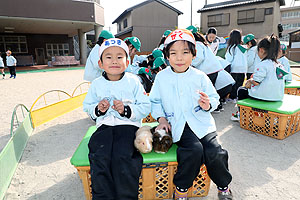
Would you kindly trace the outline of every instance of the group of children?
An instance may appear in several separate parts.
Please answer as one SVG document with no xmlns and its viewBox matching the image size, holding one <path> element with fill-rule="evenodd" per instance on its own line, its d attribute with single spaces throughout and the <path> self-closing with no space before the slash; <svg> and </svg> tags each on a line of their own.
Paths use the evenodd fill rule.
<svg viewBox="0 0 300 200">
<path fill-rule="evenodd" d="M 206 36 L 201 35 L 195 27 L 191 26 L 186 29 L 180 29 L 165 32 L 157 48 L 149 56 L 135 56 L 136 52 L 140 51 L 141 43 L 137 37 L 130 37 L 123 40 L 116 38 L 111 34 L 100 34 L 97 50 L 94 55 L 98 59 L 93 69 L 90 65 L 86 65 L 85 78 L 88 74 L 88 70 L 101 73 L 91 79 L 92 83 L 83 103 L 83 108 L 96 123 L 97 129 L 89 141 L 89 158 L 91 170 L 92 192 L 93 199 L 138 199 L 139 178 L 142 168 L 142 158 L 140 154 L 134 147 L 135 132 L 141 125 L 141 120 L 151 112 L 152 117 L 158 121 L 157 129 L 164 129 L 172 132 L 173 142 L 178 145 L 177 154 L 178 168 L 173 180 L 176 187 L 173 195 L 174 199 L 187 199 L 187 191 L 192 185 L 199 172 L 201 164 L 205 164 L 209 175 L 218 188 L 218 198 L 222 200 L 234 199 L 229 186 L 232 179 L 228 165 L 228 152 L 218 143 L 215 122 L 211 113 L 223 109 L 222 104 L 229 94 L 229 101 L 246 98 L 253 98 L 270 101 L 282 101 L 285 80 L 291 80 L 290 75 L 284 76 L 289 72 L 287 60 L 284 56 L 286 47 L 280 43 L 277 37 L 272 35 L 261 40 L 257 46 L 254 35 L 248 34 L 243 38 L 243 42 L 247 47 L 242 45 L 242 36 L 239 30 L 231 31 L 225 58 L 216 56 L 216 48 L 221 40 L 216 35 L 216 29 L 210 28 Z M 248 80 L 242 88 L 246 74 Z M 268 91 L 272 85 L 272 92 Z"/>
<path fill-rule="evenodd" d="M 12 53 L 9 49 L 6 53 L 6 65 L 9 69 L 10 73 L 10 78 L 14 78 L 15 80 L 16 76 L 16 68 L 17 60 L 11 55 Z M 5 68 L 3 60 L 1 56 L 0 57 L 0 70 L 2 74 L 2 78 L 5 79 L 5 75 L 4 68 Z"/>
</svg>

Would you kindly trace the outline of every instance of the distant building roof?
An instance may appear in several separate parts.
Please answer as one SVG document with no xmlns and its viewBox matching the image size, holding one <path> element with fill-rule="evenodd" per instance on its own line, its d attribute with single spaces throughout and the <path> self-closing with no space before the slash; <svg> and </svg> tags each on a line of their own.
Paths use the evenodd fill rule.
<svg viewBox="0 0 300 200">
<path fill-rule="evenodd" d="M 128 28 L 127 28 L 123 31 L 116 34 L 115 33 L 115 37 L 118 37 L 125 34 L 129 33 L 133 31 L 133 27 L 132 26 Z"/>
<path fill-rule="evenodd" d="M 197 13 L 205 12 L 206 11 L 218 9 L 232 7 L 244 5 L 249 4 L 262 3 L 273 2 L 277 0 L 232 0 L 230 1 L 226 1 L 218 3 L 212 4 L 210 4 L 204 5 L 204 7 L 198 10 Z M 279 0 L 280 4 L 280 6 L 284 6 L 285 4 L 285 0 Z"/>
<path fill-rule="evenodd" d="M 120 19 L 129 12 L 130 12 L 135 9 L 145 5 L 154 1 L 155 1 L 162 4 L 163 5 L 178 13 L 179 15 L 183 14 L 182 12 L 175 8 L 165 2 L 161 0 L 147 0 L 141 3 L 131 7 L 127 9 L 118 17 L 112 22 L 113 24 L 118 22 L 119 18 Z"/>
<path fill-rule="evenodd" d="M 289 32 L 288 34 L 290 34 L 290 35 L 299 31 L 300 31 L 300 27 L 299 29 Z"/>
</svg>

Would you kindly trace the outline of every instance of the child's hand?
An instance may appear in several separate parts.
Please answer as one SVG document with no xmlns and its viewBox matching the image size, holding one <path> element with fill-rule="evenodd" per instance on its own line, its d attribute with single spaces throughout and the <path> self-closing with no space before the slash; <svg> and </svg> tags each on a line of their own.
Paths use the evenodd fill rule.
<svg viewBox="0 0 300 200">
<path fill-rule="evenodd" d="M 208 95 L 203 92 L 199 92 L 200 96 L 201 94 L 199 101 L 198 99 L 198 103 L 203 110 L 209 110 L 210 108 L 210 101 Z"/>
<path fill-rule="evenodd" d="M 246 81 L 245 86 L 246 88 L 250 89 L 252 84 L 251 81 L 251 79 L 250 79 Z"/>
<path fill-rule="evenodd" d="M 168 132 L 169 132 L 170 129 L 171 131 L 171 126 L 170 125 L 166 119 L 167 118 L 161 117 L 160 116 L 158 123 L 159 121 L 159 124 L 156 128 L 155 130 L 165 129 L 167 133 Z"/>
<path fill-rule="evenodd" d="M 101 100 L 98 104 L 98 110 L 99 110 L 103 113 L 107 111 L 110 105 L 108 101 L 105 99 Z"/>
<path fill-rule="evenodd" d="M 123 114 L 124 112 L 124 105 L 122 101 L 118 100 L 115 100 L 113 101 L 114 105 L 113 104 L 112 109 L 116 110 L 119 114 Z"/>
</svg>

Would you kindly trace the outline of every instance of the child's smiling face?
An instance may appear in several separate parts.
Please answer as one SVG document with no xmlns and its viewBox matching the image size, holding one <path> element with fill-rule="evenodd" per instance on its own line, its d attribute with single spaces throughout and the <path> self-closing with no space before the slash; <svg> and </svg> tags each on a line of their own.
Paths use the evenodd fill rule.
<svg viewBox="0 0 300 200">
<path fill-rule="evenodd" d="M 122 74 L 128 66 L 129 62 L 127 58 L 126 53 L 121 47 L 113 46 L 104 50 L 104 51 L 102 54 L 102 62 L 100 59 L 99 62 L 98 61 L 100 68 L 102 68 L 106 73 L 108 78 L 113 81 L 118 80 L 120 79 Z"/>
<path fill-rule="evenodd" d="M 182 73 L 186 71 L 191 64 L 193 59 L 195 58 L 192 54 L 187 42 L 185 41 L 177 41 L 170 47 L 169 51 L 169 55 L 168 59 L 171 65 L 176 73 Z"/>
</svg>

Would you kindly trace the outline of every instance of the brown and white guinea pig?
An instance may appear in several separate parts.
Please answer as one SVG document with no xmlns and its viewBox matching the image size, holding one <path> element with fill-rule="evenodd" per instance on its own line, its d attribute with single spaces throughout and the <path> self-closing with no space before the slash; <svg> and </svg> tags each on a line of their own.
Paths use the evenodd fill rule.
<svg viewBox="0 0 300 200">
<path fill-rule="evenodd" d="M 153 148 L 156 153 L 164 153 L 168 152 L 168 151 L 171 147 L 173 143 L 171 132 L 166 132 L 166 130 L 162 129 L 155 131 L 156 126 L 151 129 L 151 131 L 153 135 Z"/>
<path fill-rule="evenodd" d="M 149 126 L 141 126 L 136 132 L 136 137 L 134 141 L 134 146 L 142 153 L 148 153 L 152 151 L 152 148 L 153 136 L 150 130 L 151 130 L 151 127 Z"/>
</svg>

